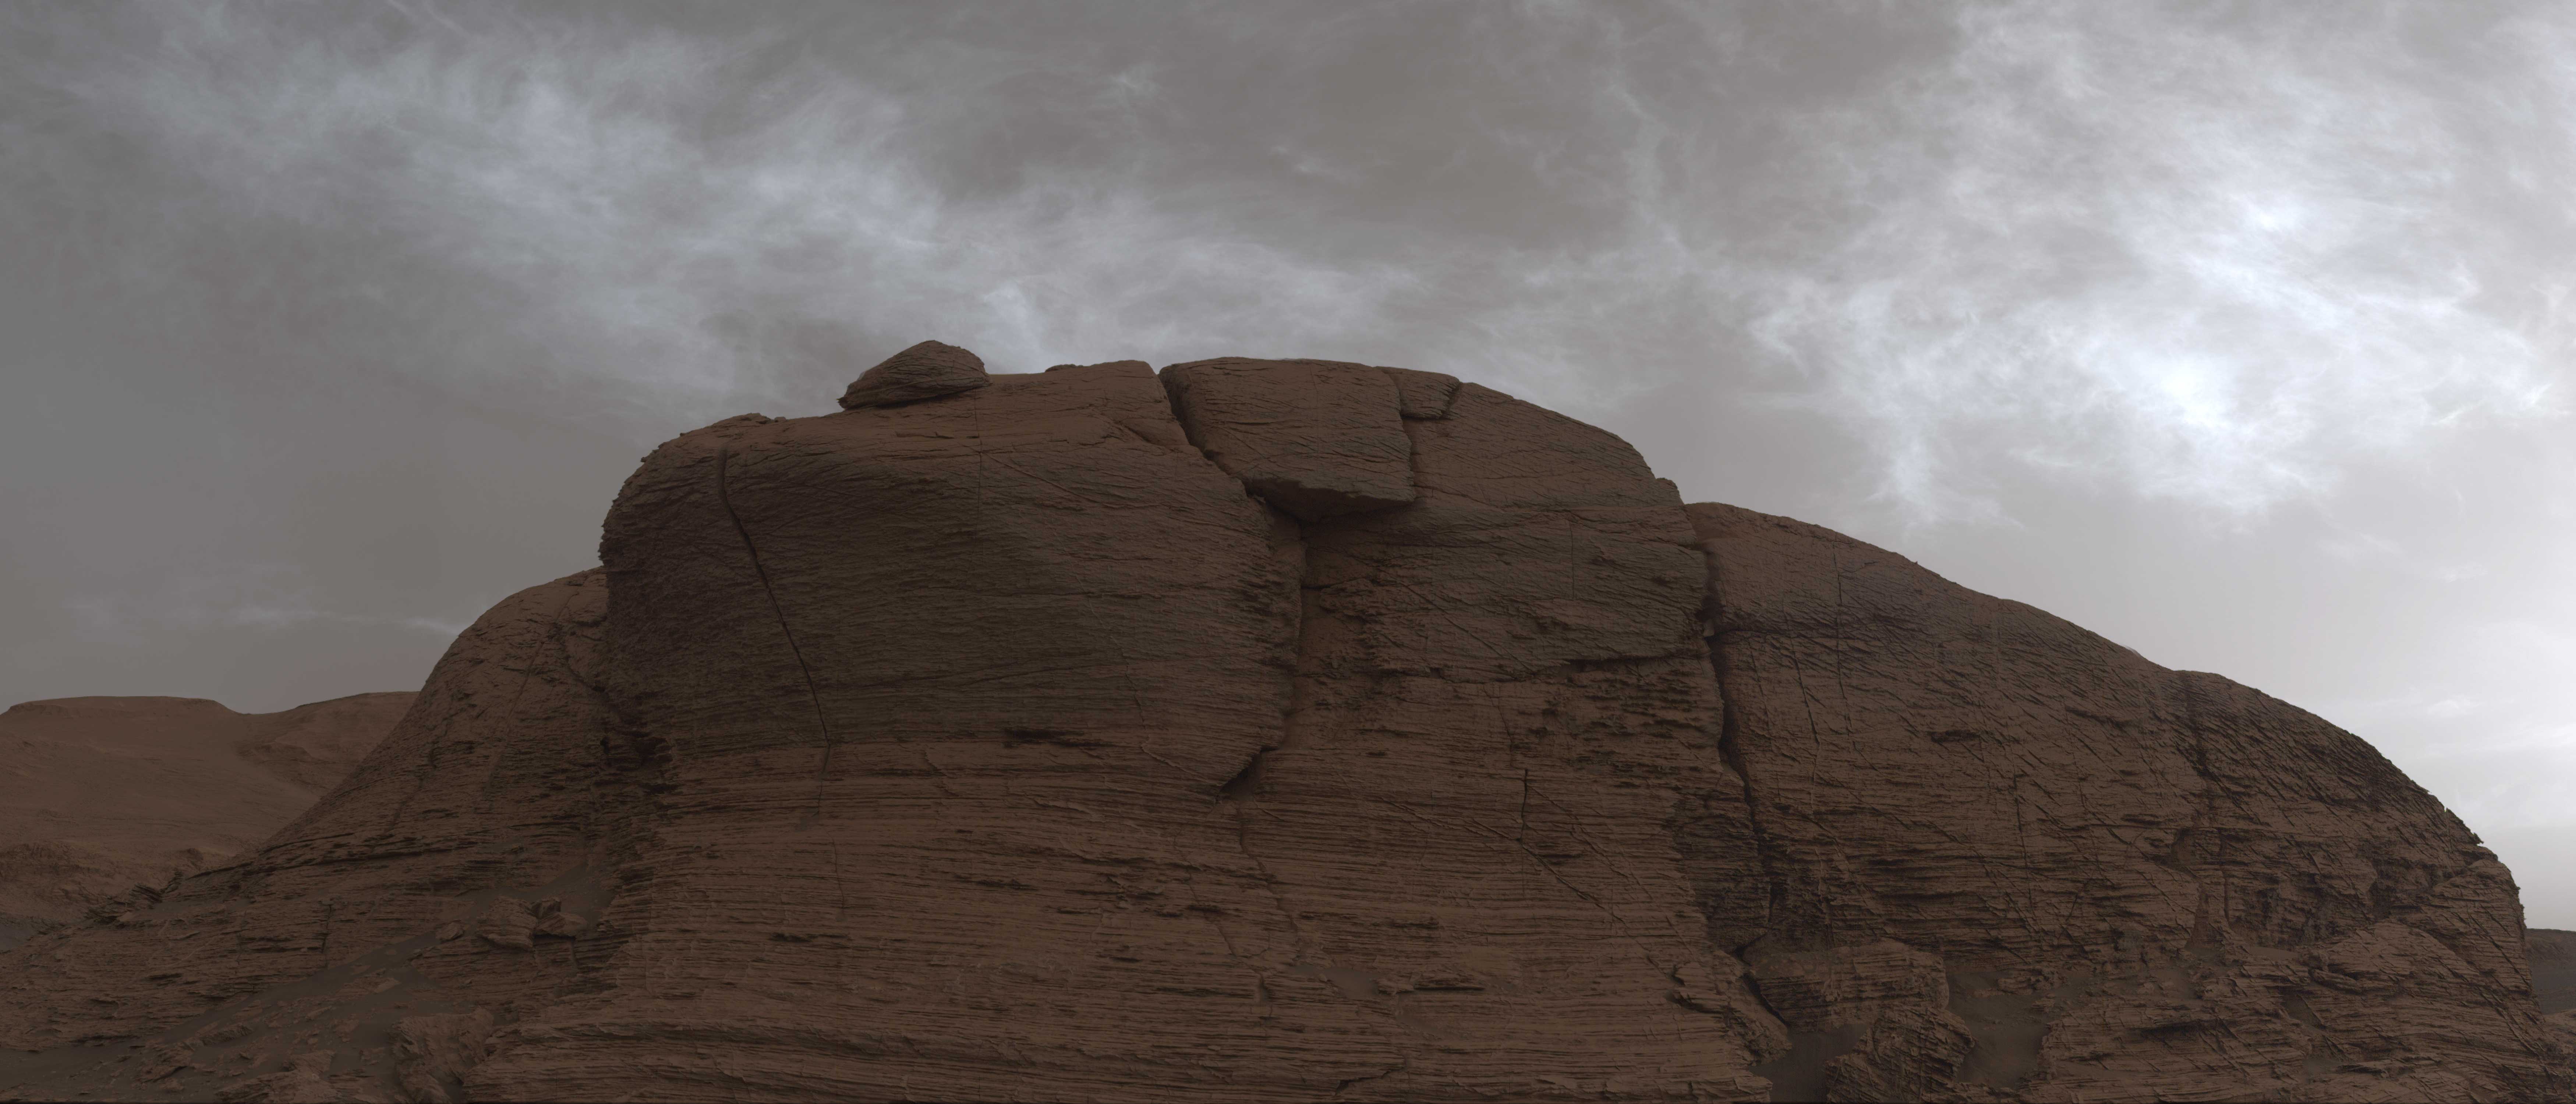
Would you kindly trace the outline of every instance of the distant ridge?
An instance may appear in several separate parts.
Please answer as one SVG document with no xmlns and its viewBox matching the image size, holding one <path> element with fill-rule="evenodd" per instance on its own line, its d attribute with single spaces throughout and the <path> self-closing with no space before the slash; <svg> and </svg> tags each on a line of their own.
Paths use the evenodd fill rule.
<svg viewBox="0 0 2576 1104">
<path fill-rule="evenodd" d="M 191 873 L 256 846 L 334 785 L 392 728 L 415 695 L 410 691 L 353 695 L 266 714 L 239 714 L 211 700 L 173 697 L 86 697 L 29 701 L 0 712 L 0 879 L 0 948 L 14 945 L 36 928 L 69 921 L 141 883 L 157 890 L 176 872 Z"/>
</svg>

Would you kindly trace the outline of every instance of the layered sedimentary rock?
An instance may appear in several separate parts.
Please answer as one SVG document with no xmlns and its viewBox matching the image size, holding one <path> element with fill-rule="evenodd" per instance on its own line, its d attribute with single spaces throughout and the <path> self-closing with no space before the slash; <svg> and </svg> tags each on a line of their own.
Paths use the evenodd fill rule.
<svg viewBox="0 0 2576 1104">
<path fill-rule="evenodd" d="M 310 805 L 372 750 L 412 701 L 410 692 L 355 695 L 268 714 L 240 714 L 204 698 L 94 697 L 25 702 L 0 713 L 0 861 L 0 947 L 12 946 L 32 930 L 72 920 L 140 885 L 156 893 L 175 872 L 193 872 L 255 846 Z"/>
<path fill-rule="evenodd" d="M 2215 676 L 2170 672 L 2034 609 L 1966 592 L 1891 554 L 1798 522 L 1681 499 L 1614 436 L 1450 376 L 1331 362 L 1223 360 L 1153 370 L 1129 361 L 1020 374 L 810 419 L 745 415 L 681 436 L 648 456 L 608 514 L 599 569 L 515 595 L 459 637 L 400 726 L 351 778 L 257 852 L 128 911 L 2 956 L 1 1081 L 25 1095 L 229 1093 L 243 1099 L 2211 1099 L 2570 1099 L 2565 1043 L 2537 1009 L 2512 881 L 2454 818 L 2350 734 Z"/>
<path fill-rule="evenodd" d="M 1781 1013 L 1823 1067 L 1781 1071 L 1799 1091 L 1856 1098 L 1921 1096 L 1960 1079 L 2053 1099 L 2457 1099 L 2567 1095 L 2566 1068 L 2536 1021 L 2517 894 L 2509 875 L 2455 818 L 2363 742 L 2300 710 L 2214 675 L 2170 671 L 2038 609 L 1960 589 L 1901 557 L 1809 524 L 1706 503 L 1689 508 L 1710 559 L 1712 648 L 1728 710 L 1725 747 L 1750 787 L 1772 918 L 1744 955 L 1765 998 L 1791 987 L 1814 1011 Z"/>
</svg>

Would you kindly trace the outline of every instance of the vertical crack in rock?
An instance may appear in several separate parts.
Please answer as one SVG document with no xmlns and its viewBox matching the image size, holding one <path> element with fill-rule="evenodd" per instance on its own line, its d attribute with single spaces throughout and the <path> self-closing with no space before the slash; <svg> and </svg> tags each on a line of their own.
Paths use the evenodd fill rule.
<svg viewBox="0 0 2576 1104">
<path fill-rule="evenodd" d="M 1380 367 L 1380 371 L 1386 374 L 1395 385 L 1399 396 L 1398 405 L 1400 417 L 1407 420 L 1443 420 L 1448 418 L 1462 383 L 1457 377 L 1446 374 L 1414 369 Z"/>
<path fill-rule="evenodd" d="M 1756 856 L 1765 884 L 1766 915 L 1762 933 L 1767 933 L 1788 904 L 1785 874 L 1778 868 L 1776 850 L 1765 827 L 1760 793 L 1746 766 L 1741 747 L 1740 721 L 1733 703 L 1722 696 L 1726 680 L 1726 663 L 1721 636 L 1707 637 L 1711 666 L 1721 692 L 1720 715 L 1721 730 L 1717 744 L 1722 764 L 1737 778 L 1743 792 L 1748 828 L 1755 844 Z M 1741 944 L 1723 949 L 1739 957 L 1762 936 L 1758 933 Z"/>
<path fill-rule="evenodd" d="M 1756 861 L 1764 881 L 1765 905 L 1763 924 L 1741 943 L 1721 948 L 1739 959 L 1776 926 L 1787 905 L 1787 886 L 1763 819 L 1761 797 L 1743 758 L 1739 715 L 1731 697 L 1725 693 L 1728 670 L 1722 630 L 1718 630 L 1720 606 L 1714 557 L 1710 556 L 1708 594 L 1710 634 L 1704 637 L 1711 669 L 1720 697 L 1720 732 L 1717 745 L 1721 762 L 1738 781 L 1743 795 L 1748 827 L 1754 844 Z M 1786 1025 L 1789 1021 L 1767 997 L 1757 977 L 1745 976 L 1744 990 L 1761 1010 Z"/>
<path fill-rule="evenodd" d="M 823 755 L 816 779 L 813 816 L 819 818 L 835 746 L 817 684 L 789 625 L 786 615 L 752 537 L 730 499 L 728 476 L 730 445 L 719 447 L 715 477 L 715 486 L 718 502 L 744 546 L 747 556 L 791 653 L 799 668 L 814 712 Z"/>
<path fill-rule="evenodd" d="M 1726 692 L 1730 671 L 1724 624 L 1724 599 L 1716 553 L 1703 545 L 1703 568 L 1707 582 L 1704 595 L 1703 623 L 1707 630 L 1702 639 L 1719 698 L 1720 730 L 1717 743 L 1720 761 L 1739 783 L 1746 811 L 1747 825 L 1755 846 L 1756 860 L 1765 884 L 1764 924 L 1741 943 L 1722 949 L 1738 957 L 1776 925 L 1787 905 L 1787 883 L 1763 816 L 1763 799 L 1747 765 L 1742 746 L 1741 720 L 1734 696 Z M 1765 1001 L 1764 1007 L 1778 1015 Z"/>
<path fill-rule="evenodd" d="M 1293 643 L 1285 674 L 1277 741 L 1256 750 L 1242 770 L 1219 788 L 1218 799 L 1234 805 L 1238 847 L 1257 870 L 1268 893 L 1297 942 L 1301 959 L 1307 946 L 1307 936 L 1270 867 L 1251 844 L 1250 819 L 1270 753 L 1291 745 L 1299 709 L 1299 685 L 1311 648 L 1311 627 L 1306 614 L 1306 525 L 1273 508 L 1265 507 L 1282 527 L 1295 535 L 1297 558 L 1292 579 L 1295 588 L 1290 609 L 1295 622 L 1291 636 Z M 1172 396 L 1177 420 L 1180 406 L 1177 395 Z"/>
<path fill-rule="evenodd" d="M 1277 524 L 1293 535 L 1298 559 L 1289 575 L 1295 588 L 1288 611 L 1295 622 L 1291 635 L 1294 641 L 1284 674 L 1281 714 L 1276 741 L 1256 749 L 1236 774 L 1218 786 L 1215 797 L 1219 803 L 1233 805 L 1238 849 L 1251 864 L 1298 945 L 1301 957 L 1308 939 L 1273 872 L 1253 846 L 1250 837 L 1250 820 L 1269 754 L 1289 745 L 1298 706 L 1298 681 L 1309 652 L 1309 627 L 1305 612 L 1305 525 L 1277 507 L 1263 506 Z M 1183 396 L 1181 381 L 1167 368 L 1158 380 L 1166 404 L 1187 443 L 1199 451 L 1202 462 L 1223 471 L 1210 450 L 1211 439 Z M 1232 952 L 1232 939 L 1220 932 Z M 1266 984 L 1257 981 L 1257 988 L 1266 993 Z"/>
</svg>

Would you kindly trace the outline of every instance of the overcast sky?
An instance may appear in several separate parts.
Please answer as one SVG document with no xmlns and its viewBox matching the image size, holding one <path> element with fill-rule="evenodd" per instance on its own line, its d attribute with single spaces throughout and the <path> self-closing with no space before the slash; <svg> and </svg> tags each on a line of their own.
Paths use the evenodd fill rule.
<svg viewBox="0 0 2576 1104">
<path fill-rule="evenodd" d="M 2576 7 L 2555 3 L 1551 3 L 814 5 L 82 4 L 0 0 L 0 702 L 85 694 L 203 695 L 247 711 L 417 684 L 456 630 L 509 591 L 594 564 L 598 521 L 633 462 L 661 439 L 730 414 L 820 414 L 860 369 L 924 337 L 971 347 L 999 372 L 1129 357 L 1314 356 L 1451 371 L 1623 434 L 1689 497 L 1793 515 L 1890 547 L 1971 588 L 2044 607 L 2174 667 L 2219 672 L 2313 710 L 2369 740 L 2451 806 L 2517 870 L 2533 924 L 2576 929 L 2576 394 Z"/>
</svg>

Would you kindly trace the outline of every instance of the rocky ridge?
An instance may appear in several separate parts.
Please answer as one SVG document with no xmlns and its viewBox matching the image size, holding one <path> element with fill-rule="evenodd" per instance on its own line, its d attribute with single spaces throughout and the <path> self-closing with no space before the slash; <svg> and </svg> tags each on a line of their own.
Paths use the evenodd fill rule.
<svg viewBox="0 0 2576 1104">
<path fill-rule="evenodd" d="M 1963 590 L 1894 554 L 1791 519 L 1681 500 L 1617 437 L 1449 375 L 1321 361 L 1118 362 L 993 375 L 965 351 L 925 342 L 862 378 L 837 415 L 732 418 L 665 443 L 631 477 L 605 521 L 601 567 L 513 595 L 459 637 L 397 729 L 332 793 L 246 858 L 183 880 L 157 901 L 0 955 L 0 1084 L 22 1095 L 221 1095 L 227 1099 L 1315 1099 L 2576 1099 L 2566 1027 L 2542 1019 L 2513 881 L 2458 821 L 2359 739 L 2219 676 L 2171 671 L 2036 609 Z"/>
</svg>

